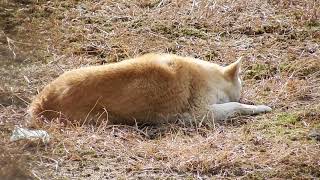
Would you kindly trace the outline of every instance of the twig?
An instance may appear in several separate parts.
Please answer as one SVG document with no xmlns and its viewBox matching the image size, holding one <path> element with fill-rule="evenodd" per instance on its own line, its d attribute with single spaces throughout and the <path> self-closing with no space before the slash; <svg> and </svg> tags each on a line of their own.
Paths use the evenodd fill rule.
<svg viewBox="0 0 320 180">
<path fill-rule="evenodd" d="M 8 47 L 11 51 L 13 54 L 13 58 L 16 59 L 16 54 L 14 50 L 15 45 L 13 43 L 14 41 L 8 37 L 6 37 L 8 45 Z M 13 47 L 12 46 L 10 45 L 13 45 Z"/>
<path fill-rule="evenodd" d="M 98 103 L 98 101 L 102 98 L 100 97 L 99 97 L 96 102 L 95 104 L 88 113 L 84 121 L 81 126 L 83 126 L 86 122 L 90 114 L 96 106 Z"/>
<path fill-rule="evenodd" d="M 36 174 L 34 170 L 31 171 L 33 175 L 36 179 L 41 180 L 41 178 Z"/>
</svg>

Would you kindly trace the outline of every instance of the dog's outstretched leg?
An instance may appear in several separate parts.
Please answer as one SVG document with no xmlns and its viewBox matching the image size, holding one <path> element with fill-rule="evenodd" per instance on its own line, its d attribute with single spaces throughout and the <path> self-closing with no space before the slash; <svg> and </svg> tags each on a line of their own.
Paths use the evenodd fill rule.
<svg viewBox="0 0 320 180">
<path fill-rule="evenodd" d="M 243 104 L 236 102 L 231 102 L 227 103 L 219 104 L 214 104 L 208 107 L 213 112 L 215 121 L 224 120 L 230 117 L 234 116 L 238 114 L 243 115 L 252 115 L 269 112 L 272 110 L 271 108 L 265 105 L 256 105 L 258 106 L 252 105 Z"/>
</svg>

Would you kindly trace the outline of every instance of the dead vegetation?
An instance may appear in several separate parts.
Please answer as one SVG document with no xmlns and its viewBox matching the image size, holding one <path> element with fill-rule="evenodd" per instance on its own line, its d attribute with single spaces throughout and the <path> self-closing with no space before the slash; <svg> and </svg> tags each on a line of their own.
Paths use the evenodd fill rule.
<svg viewBox="0 0 320 180">
<path fill-rule="evenodd" d="M 22 1 L 1 1 L 0 8 L 0 110 L 1 147 L 7 147 L 0 152 L 0 176 L 12 180 L 11 171 L 21 172 L 21 178 L 61 179 L 66 178 L 89 179 L 114 178 L 172 178 L 176 179 L 189 178 L 243 178 L 248 179 L 285 178 L 311 179 L 320 177 L 320 51 L 320 5 L 318 1 L 310 0 L 279 1 L 275 0 L 251 1 L 240 0 L 234 1 L 225 0 L 211 1 L 172 1 L 166 0 L 124 1 Z M 165 52 L 193 56 L 227 65 L 241 55 L 245 58 L 243 71 L 244 87 L 242 101 L 267 104 L 273 107 L 273 112 L 262 116 L 237 118 L 210 128 L 177 124 L 160 127 L 93 126 L 64 127 L 57 123 L 44 124 L 41 128 L 48 130 L 53 137 L 51 143 L 47 145 L 36 142 L 9 142 L 9 136 L 15 125 L 24 126 L 26 106 L 41 87 L 64 71 L 78 67 L 120 61 L 126 58 L 140 55 L 149 52 Z"/>
</svg>

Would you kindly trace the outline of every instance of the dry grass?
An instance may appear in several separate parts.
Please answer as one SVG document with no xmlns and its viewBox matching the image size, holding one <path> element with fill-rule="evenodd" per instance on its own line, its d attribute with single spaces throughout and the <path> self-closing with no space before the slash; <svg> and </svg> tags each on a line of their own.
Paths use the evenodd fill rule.
<svg viewBox="0 0 320 180">
<path fill-rule="evenodd" d="M 188 178 L 192 179 L 201 178 L 290 178 L 307 179 L 320 177 L 320 49 L 320 3 L 314 0 L 306 0 L 280 1 L 276 0 L 250 1 L 241 0 L 233 1 L 226 0 L 210 1 L 170 1 L 166 0 L 124 1 L 24 1 L 1 1 L 0 6 L 0 123 L 1 146 L 6 147 L 0 154 L 0 177 L 12 179 L 12 172 L 21 172 L 17 178 L 65 179 L 74 178 L 80 179 L 123 178 L 172 178 L 177 179 Z M 85 126 L 65 127 L 55 122 L 41 126 L 54 136 L 50 144 L 45 145 L 40 142 L 8 142 L 9 136 L 15 125 L 24 125 L 26 107 L 33 95 L 47 83 L 66 70 L 89 65 L 119 61 L 148 52 L 166 52 L 193 56 L 227 65 L 241 55 L 245 57 L 243 72 L 244 86 L 242 101 L 269 104 L 274 110 L 271 114 L 253 117 L 239 117 L 211 128 L 174 124 L 158 127 L 98 126 L 100 127 Z"/>
</svg>

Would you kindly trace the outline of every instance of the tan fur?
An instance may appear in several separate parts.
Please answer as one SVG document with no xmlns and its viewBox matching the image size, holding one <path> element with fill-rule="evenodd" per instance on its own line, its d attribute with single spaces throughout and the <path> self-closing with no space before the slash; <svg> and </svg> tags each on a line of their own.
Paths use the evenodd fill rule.
<svg viewBox="0 0 320 180">
<path fill-rule="evenodd" d="M 122 123 L 128 124 L 139 123 L 160 123 L 167 117 L 178 114 L 189 113 L 201 113 L 206 111 L 209 105 L 223 103 L 233 101 L 238 101 L 240 94 L 240 81 L 238 76 L 240 65 L 240 60 L 226 67 L 222 67 L 216 64 L 189 57 L 184 57 L 168 54 L 147 54 L 136 58 L 106 65 L 81 68 L 67 72 L 63 74 L 45 87 L 40 94 L 36 96 L 31 105 L 29 110 L 34 119 L 42 116 L 48 119 L 59 117 L 63 117 L 75 122 L 82 122 L 94 119 L 103 119 L 113 124 Z"/>
</svg>

